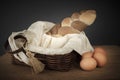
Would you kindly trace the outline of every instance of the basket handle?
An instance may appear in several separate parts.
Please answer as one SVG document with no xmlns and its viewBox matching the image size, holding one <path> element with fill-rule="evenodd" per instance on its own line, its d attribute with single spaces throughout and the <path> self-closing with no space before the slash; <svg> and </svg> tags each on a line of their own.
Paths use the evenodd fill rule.
<svg viewBox="0 0 120 80">
<path fill-rule="evenodd" d="M 25 43 L 22 45 L 24 46 L 14 51 L 11 51 L 10 46 L 8 41 L 7 39 L 4 45 L 5 52 L 12 53 L 10 54 L 15 54 L 20 52 L 23 51 L 25 53 L 26 52 L 23 47 L 25 47 L 27 40 L 23 35 L 18 35 L 13 38 L 15 39 L 21 38 L 25 39 Z"/>
</svg>

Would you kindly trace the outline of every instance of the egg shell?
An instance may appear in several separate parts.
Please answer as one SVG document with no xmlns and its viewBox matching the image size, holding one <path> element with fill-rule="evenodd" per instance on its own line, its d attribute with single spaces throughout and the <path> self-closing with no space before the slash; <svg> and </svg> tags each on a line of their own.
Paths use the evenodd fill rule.
<svg viewBox="0 0 120 80">
<path fill-rule="evenodd" d="M 83 52 L 82 58 L 87 58 L 92 57 L 93 53 L 94 52 L 85 52 L 84 54 Z"/>
<path fill-rule="evenodd" d="M 105 66 L 106 62 L 107 64 L 107 56 L 101 52 L 95 52 L 93 56 L 97 62 L 98 66 L 98 67 L 102 67 Z"/>
<path fill-rule="evenodd" d="M 105 55 L 106 57 L 107 53 L 104 49 L 100 47 L 96 47 L 94 50 L 95 53 L 99 52 Z"/>
<path fill-rule="evenodd" d="M 95 59 L 93 58 L 85 58 L 81 60 L 80 65 L 81 69 L 85 70 L 86 71 L 90 71 L 95 69 L 97 65 L 97 63 Z"/>
</svg>

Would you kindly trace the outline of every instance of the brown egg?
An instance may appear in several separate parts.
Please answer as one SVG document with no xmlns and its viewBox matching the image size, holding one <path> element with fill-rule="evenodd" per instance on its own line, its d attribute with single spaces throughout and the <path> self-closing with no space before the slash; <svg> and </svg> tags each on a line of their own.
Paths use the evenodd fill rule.
<svg viewBox="0 0 120 80">
<path fill-rule="evenodd" d="M 105 55 L 106 55 L 106 51 L 102 48 L 101 47 L 97 47 L 93 50 L 96 52 L 99 52 Z"/>
<path fill-rule="evenodd" d="M 99 52 L 97 52 L 96 50 L 93 56 L 97 62 L 98 66 L 99 67 L 103 67 L 107 62 L 107 56 L 102 52 L 97 51 Z"/>
<path fill-rule="evenodd" d="M 85 52 L 84 54 L 83 52 L 82 58 L 88 58 L 92 57 L 93 53 L 91 52 Z"/>
<path fill-rule="evenodd" d="M 96 60 L 93 58 L 83 58 L 80 63 L 81 70 L 82 69 L 88 71 L 94 70 L 96 68 L 97 64 Z"/>
</svg>

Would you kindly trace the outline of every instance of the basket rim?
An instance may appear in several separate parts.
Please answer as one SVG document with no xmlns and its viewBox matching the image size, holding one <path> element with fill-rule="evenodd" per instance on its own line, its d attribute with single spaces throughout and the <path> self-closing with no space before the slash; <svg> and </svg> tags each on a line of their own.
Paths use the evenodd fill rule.
<svg viewBox="0 0 120 80">
<path fill-rule="evenodd" d="M 53 48 L 49 48 L 39 47 L 33 46 L 29 46 L 29 49 L 28 47 L 26 48 L 25 49 L 30 51 L 34 53 L 42 54 L 47 55 L 62 55 L 71 53 L 73 50 L 74 49 L 68 48 L 63 47 L 65 48 L 55 48 L 57 49 Z"/>
</svg>

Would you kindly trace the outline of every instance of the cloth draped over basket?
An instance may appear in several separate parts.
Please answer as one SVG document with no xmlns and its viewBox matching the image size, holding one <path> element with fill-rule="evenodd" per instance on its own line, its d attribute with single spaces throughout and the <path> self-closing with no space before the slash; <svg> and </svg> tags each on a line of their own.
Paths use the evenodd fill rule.
<svg viewBox="0 0 120 80">
<path fill-rule="evenodd" d="M 57 37 L 45 34 L 55 25 L 55 24 L 51 22 L 43 21 L 38 21 L 34 23 L 26 30 L 21 31 L 17 32 L 13 32 L 9 37 L 8 40 L 11 50 L 13 51 L 17 50 L 21 47 L 22 47 L 26 50 L 40 54 L 53 55 L 64 55 L 64 54 L 72 52 L 73 50 L 77 52 L 77 53 L 81 55 L 85 52 L 92 51 L 94 50 L 87 37 L 88 36 L 86 36 L 84 31 L 80 32 L 80 34 L 67 34 L 64 36 Z M 24 52 L 20 52 L 16 54 L 13 54 L 15 58 L 22 62 L 23 62 L 29 65 L 28 62 L 29 64 L 29 59 Z M 15 38 L 14 37 L 18 35 L 21 35 L 25 37 L 27 40 L 27 41 L 24 47 L 23 46 L 23 42 L 18 41 L 20 40 L 15 40 Z"/>
</svg>

